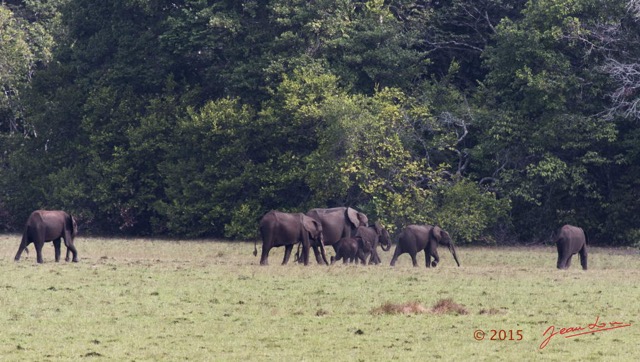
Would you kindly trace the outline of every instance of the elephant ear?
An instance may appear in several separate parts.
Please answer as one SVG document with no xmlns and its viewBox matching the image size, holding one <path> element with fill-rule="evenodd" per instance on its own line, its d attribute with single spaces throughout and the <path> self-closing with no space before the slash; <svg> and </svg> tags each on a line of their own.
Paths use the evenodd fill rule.
<svg viewBox="0 0 640 362">
<path fill-rule="evenodd" d="M 313 235 L 317 235 L 317 233 L 322 232 L 322 227 L 320 223 L 314 219 L 303 214 L 302 218 L 303 226 L 305 230 Z"/>
<path fill-rule="evenodd" d="M 65 220 L 65 227 L 71 231 L 73 237 L 77 236 L 78 230 L 77 224 L 75 219 L 72 215 L 65 213 L 63 213 Z"/>
<path fill-rule="evenodd" d="M 78 233 L 78 228 L 76 220 L 73 216 L 71 216 L 72 224 L 73 235 L 76 236 Z"/>
<path fill-rule="evenodd" d="M 369 252 L 371 251 L 371 247 L 369 243 L 360 236 L 356 236 L 356 240 L 358 241 L 358 245 L 363 251 L 368 253 Z"/>
<path fill-rule="evenodd" d="M 431 232 L 432 237 L 436 240 L 439 244 L 442 239 L 442 229 L 437 226 L 433 226 L 435 227 L 432 227 Z"/>
<path fill-rule="evenodd" d="M 346 211 L 347 217 L 349 220 L 356 228 L 361 225 L 366 226 L 368 225 L 368 220 L 367 216 L 363 213 L 359 212 L 354 209 L 349 207 Z"/>
<path fill-rule="evenodd" d="M 383 227 L 380 221 L 376 221 L 374 225 L 374 228 L 378 236 L 381 236 L 382 234 Z"/>
</svg>

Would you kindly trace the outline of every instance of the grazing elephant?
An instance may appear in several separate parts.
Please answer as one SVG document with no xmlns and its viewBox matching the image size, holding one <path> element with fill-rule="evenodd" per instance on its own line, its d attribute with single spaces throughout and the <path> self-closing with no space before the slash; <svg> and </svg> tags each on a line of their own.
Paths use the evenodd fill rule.
<svg viewBox="0 0 640 362">
<path fill-rule="evenodd" d="M 402 253 L 409 253 L 415 268 L 417 265 L 416 254 L 420 251 L 424 251 L 425 255 L 426 267 L 436 267 L 439 261 L 439 257 L 437 251 L 437 245 L 439 244 L 447 246 L 452 254 L 458 266 L 460 266 L 454 246 L 448 233 L 437 226 L 423 225 L 409 225 L 401 232 L 398 239 L 398 243 L 394 252 L 390 265 L 394 266 L 397 259 Z M 430 261 L 433 255 L 434 261 Z"/>
<path fill-rule="evenodd" d="M 22 253 L 30 243 L 34 244 L 36 251 L 38 263 L 43 263 L 42 248 L 45 242 L 49 241 L 53 241 L 55 252 L 55 261 L 59 263 L 61 247 L 61 238 L 64 238 L 65 245 L 67 249 L 65 261 L 69 261 L 69 254 L 73 252 L 73 263 L 78 261 L 76 248 L 74 244 L 74 239 L 77 234 L 77 224 L 74 218 L 70 215 L 63 211 L 35 210 L 29 217 L 26 223 L 21 242 L 18 250 L 15 256 L 15 261 L 19 261 Z"/>
<path fill-rule="evenodd" d="M 558 255 L 557 264 L 557 269 L 568 269 L 571 264 L 571 259 L 574 254 L 579 253 L 581 265 L 583 270 L 587 270 L 587 237 L 585 232 L 581 228 L 570 225 L 565 225 L 560 228 L 556 234 L 555 242 L 557 246 Z"/>
<path fill-rule="evenodd" d="M 367 215 L 349 207 L 338 207 L 334 208 L 317 208 L 309 210 L 306 215 L 320 222 L 322 226 L 325 245 L 332 245 L 336 250 L 335 243 L 342 238 L 354 236 L 357 227 L 362 225 L 367 226 L 368 220 Z M 314 252 L 317 262 L 320 263 L 319 255 L 317 247 L 313 247 Z"/>
<path fill-rule="evenodd" d="M 260 222 L 259 228 L 262 239 L 262 253 L 260 263 L 262 265 L 268 265 L 268 253 L 272 247 L 285 246 L 285 253 L 282 265 L 287 264 L 293 247 L 297 243 L 302 243 L 303 247 L 302 257 L 305 265 L 308 265 L 309 250 L 312 240 L 320 246 L 322 257 L 326 265 L 328 265 L 324 247 L 322 231 L 322 225 L 315 220 L 301 213 L 286 213 L 273 210 L 265 214 L 262 218 Z M 254 255 L 257 255 L 257 247 L 254 243 Z"/>
<path fill-rule="evenodd" d="M 361 261 L 365 265 L 366 257 L 370 254 L 369 264 L 377 264 L 382 263 L 377 252 L 377 247 L 379 243 L 383 251 L 389 251 L 391 247 L 391 238 L 388 232 L 379 221 L 372 226 L 359 226 L 356 230 L 355 237 L 360 237 L 369 245 L 368 249 L 371 251 L 366 252 L 362 248 L 358 253 L 358 257 Z"/>
<path fill-rule="evenodd" d="M 347 263 L 358 262 L 357 256 L 361 253 L 370 253 L 371 251 L 369 242 L 364 241 L 361 237 L 355 236 L 357 237 L 346 237 L 339 240 L 334 244 L 336 251 L 336 256 L 331 258 L 331 264 L 343 258 L 343 263 Z M 364 265 L 364 256 L 362 262 Z"/>
</svg>

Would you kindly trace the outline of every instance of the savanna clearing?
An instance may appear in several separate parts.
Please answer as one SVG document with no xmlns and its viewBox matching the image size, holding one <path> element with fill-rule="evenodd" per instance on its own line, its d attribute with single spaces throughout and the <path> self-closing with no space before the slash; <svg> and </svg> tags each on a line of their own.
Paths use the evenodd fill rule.
<svg viewBox="0 0 640 362">
<path fill-rule="evenodd" d="M 332 265 L 280 265 L 285 248 L 272 249 L 267 267 L 259 267 L 259 257 L 253 257 L 253 243 L 135 239 L 76 238 L 80 263 L 53 262 L 53 244 L 44 245 L 44 265 L 36 265 L 34 248 L 17 263 L 12 260 L 20 242 L 20 235 L 0 235 L 0 353 L 1 359 L 44 361 L 89 359 L 104 360 L 289 360 L 401 361 L 434 359 L 449 360 L 529 360 L 541 358 L 552 360 L 638 360 L 640 333 L 640 256 L 635 249 L 590 248 L 589 271 L 582 271 L 576 255 L 569 271 L 556 270 L 556 249 L 552 246 L 529 248 L 457 247 L 462 267 L 457 268 L 448 250 L 440 248 L 441 262 L 437 268 L 425 269 L 423 254 L 419 254 L 420 268 L 412 268 L 409 255 L 401 255 L 395 268 L 387 266 L 393 252 L 379 252 L 384 264 L 379 266 Z M 551 337 L 544 349 L 540 348 L 552 325 L 558 333 L 562 327 L 571 328 Z M 597 331 L 569 338 L 565 336 Z"/>
</svg>

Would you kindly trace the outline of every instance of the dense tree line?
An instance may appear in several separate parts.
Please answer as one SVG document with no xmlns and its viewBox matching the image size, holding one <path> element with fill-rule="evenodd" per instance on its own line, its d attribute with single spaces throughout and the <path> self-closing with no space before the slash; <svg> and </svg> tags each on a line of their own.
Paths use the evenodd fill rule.
<svg viewBox="0 0 640 362">
<path fill-rule="evenodd" d="M 353 206 L 384 222 L 391 231 L 409 223 L 440 224 L 459 242 L 517 240 L 523 242 L 546 240 L 554 229 L 565 223 L 579 224 L 598 242 L 616 245 L 640 243 L 640 231 L 640 3 L 636 0 L 503 0 L 235 1 L 32 0 L 0 2 L 0 229 L 18 230 L 31 211 L 38 208 L 63 209 L 76 216 L 84 232 L 205 237 L 255 238 L 258 218 L 268 210 L 303 211 L 312 207 Z"/>
</svg>

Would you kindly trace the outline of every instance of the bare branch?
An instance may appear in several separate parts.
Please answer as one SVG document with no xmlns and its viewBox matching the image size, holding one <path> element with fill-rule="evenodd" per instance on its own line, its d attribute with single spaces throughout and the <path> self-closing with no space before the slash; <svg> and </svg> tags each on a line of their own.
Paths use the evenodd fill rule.
<svg viewBox="0 0 640 362">
<path fill-rule="evenodd" d="M 617 82 L 618 88 L 610 95 L 613 103 L 613 107 L 607 111 L 610 118 L 617 114 L 622 114 L 624 117 L 640 119 L 640 63 L 633 63 L 625 64 L 613 59 L 608 59 L 602 70 Z"/>
<path fill-rule="evenodd" d="M 640 19 L 640 0 L 629 0 L 627 4 L 627 11 L 628 11 L 633 14 L 631 15 L 637 19 Z"/>
</svg>

